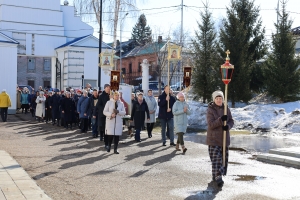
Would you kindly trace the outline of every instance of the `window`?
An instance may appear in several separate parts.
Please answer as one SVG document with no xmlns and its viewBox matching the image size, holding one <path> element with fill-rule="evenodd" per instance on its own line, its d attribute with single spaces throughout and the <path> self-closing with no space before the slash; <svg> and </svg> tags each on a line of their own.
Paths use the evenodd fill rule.
<svg viewBox="0 0 300 200">
<path fill-rule="evenodd" d="M 139 72 L 143 71 L 141 69 L 141 63 L 139 61 L 138 66 L 138 72 Z"/>
<path fill-rule="evenodd" d="M 28 58 L 28 70 L 35 70 L 35 58 Z"/>
<path fill-rule="evenodd" d="M 51 87 L 50 82 L 49 80 L 44 80 L 44 88 L 49 87 L 47 86 Z"/>
<path fill-rule="evenodd" d="M 51 60 L 49 59 L 44 59 L 44 71 L 51 71 Z"/>
<path fill-rule="evenodd" d="M 33 80 L 28 80 L 28 84 L 26 85 L 32 86 L 30 87 L 34 88 L 35 81 Z"/>
<path fill-rule="evenodd" d="M 132 63 L 130 63 L 129 66 L 129 73 L 132 73 Z"/>
<path fill-rule="evenodd" d="M 126 74 L 126 68 L 122 68 L 122 74 Z"/>
</svg>

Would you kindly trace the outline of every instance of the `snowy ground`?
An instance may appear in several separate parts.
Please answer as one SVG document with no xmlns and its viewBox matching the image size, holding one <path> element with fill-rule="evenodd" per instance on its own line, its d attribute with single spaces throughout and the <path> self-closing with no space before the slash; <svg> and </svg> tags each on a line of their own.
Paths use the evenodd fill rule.
<svg viewBox="0 0 300 200">
<path fill-rule="evenodd" d="M 242 105 L 238 105 L 238 108 L 231 108 L 232 115 L 235 122 L 234 129 L 245 129 L 255 133 L 263 131 L 266 131 L 274 133 L 278 135 L 295 134 L 300 134 L 300 101 L 281 104 L 262 104 Z M 189 124 L 192 126 L 199 126 L 202 128 L 206 129 L 207 127 L 206 117 L 207 105 L 199 102 L 193 101 L 188 101 L 189 104 L 192 111 L 192 113 L 189 117 Z"/>
</svg>

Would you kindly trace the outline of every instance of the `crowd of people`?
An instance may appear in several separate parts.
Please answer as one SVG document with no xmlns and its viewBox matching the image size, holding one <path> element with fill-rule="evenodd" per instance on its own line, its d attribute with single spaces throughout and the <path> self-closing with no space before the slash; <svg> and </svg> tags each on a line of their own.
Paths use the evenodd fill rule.
<svg viewBox="0 0 300 200">
<path fill-rule="evenodd" d="M 67 129 L 72 129 L 73 125 L 77 126 L 81 129 L 81 133 L 86 133 L 91 130 L 93 138 L 100 138 L 100 141 L 104 141 L 104 145 L 107 152 L 110 152 L 113 143 L 115 154 L 119 154 L 118 147 L 121 134 L 122 136 L 124 123 L 123 116 L 128 115 L 128 106 L 122 98 L 122 94 L 117 91 L 111 91 L 110 84 L 104 84 L 104 91 L 93 90 L 89 84 L 82 90 L 76 90 L 69 88 L 65 91 L 59 91 L 57 88 L 52 91 L 44 90 L 40 87 L 39 90 L 30 94 L 28 88 L 25 88 L 21 91 L 17 89 L 17 106 L 25 115 L 28 111 L 40 122 L 52 123 L 52 125 L 63 126 Z M 148 138 L 152 138 L 153 127 L 156 122 L 156 111 L 159 107 L 158 117 L 161 125 L 161 133 L 162 145 L 165 147 L 168 139 L 170 146 L 174 146 L 176 151 L 181 151 L 184 155 L 187 150 L 184 144 L 184 138 L 183 136 L 186 132 L 188 124 L 188 117 L 191 113 L 188 102 L 186 101 L 184 93 L 180 92 L 175 97 L 169 87 L 165 85 L 164 90 L 157 100 L 154 96 L 150 88 L 145 95 L 144 92 L 132 93 L 131 100 L 132 105 L 130 122 L 128 125 L 128 135 L 132 137 L 134 135 L 135 142 L 141 142 L 141 130 L 147 130 Z M 228 147 L 230 144 L 230 139 L 229 130 L 233 127 L 234 123 L 229 107 L 227 107 L 227 115 L 224 115 L 224 94 L 220 91 L 215 91 L 212 95 L 213 101 L 208 104 L 207 115 L 207 122 L 208 126 L 206 142 L 212 166 L 212 178 L 221 187 L 224 183 L 222 176 L 226 175 L 228 162 Z M 0 104 L 2 121 L 6 121 L 5 112 L 7 113 L 7 107 L 11 105 L 9 97 L 3 89 L 0 98 Z M 226 151 L 225 166 L 223 166 L 223 132 L 226 131 Z M 174 142 L 174 130 L 177 137 L 176 145 Z M 133 127 L 136 131 L 133 135 Z M 226 120 L 226 125 L 223 124 Z"/>
</svg>

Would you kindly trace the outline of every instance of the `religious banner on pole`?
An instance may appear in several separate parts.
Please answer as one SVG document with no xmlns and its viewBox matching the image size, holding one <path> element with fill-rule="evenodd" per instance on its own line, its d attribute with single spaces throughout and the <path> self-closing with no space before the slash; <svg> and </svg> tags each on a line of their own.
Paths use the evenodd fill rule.
<svg viewBox="0 0 300 200">
<path fill-rule="evenodd" d="M 191 82 L 191 80 L 192 68 L 190 67 L 184 67 L 184 75 L 183 84 L 186 88 L 190 86 Z"/>
<path fill-rule="evenodd" d="M 168 59 L 169 61 L 173 61 L 180 60 L 181 58 L 181 46 L 175 45 L 169 45 L 168 48 Z"/>
<path fill-rule="evenodd" d="M 102 68 L 111 67 L 111 69 L 114 65 L 113 59 L 114 57 L 113 53 L 108 51 L 106 51 L 102 52 L 99 56 L 100 56 L 100 66 L 98 66 Z"/>
<path fill-rule="evenodd" d="M 110 80 L 111 90 L 117 91 L 119 90 L 120 78 L 120 71 L 111 71 L 111 78 Z"/>
</svg>

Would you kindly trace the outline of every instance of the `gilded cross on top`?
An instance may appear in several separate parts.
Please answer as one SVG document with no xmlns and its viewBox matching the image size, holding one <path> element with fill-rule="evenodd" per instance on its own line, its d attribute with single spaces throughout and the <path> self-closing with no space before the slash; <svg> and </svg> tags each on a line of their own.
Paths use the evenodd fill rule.
<svg viewBox="0 0 300 200">
<path fill-rule="evenodd" d="M 227 54 L 227 57 L 229 57 L 230 51 L 228 49 L 225 53 Z"/>
</svg>

